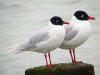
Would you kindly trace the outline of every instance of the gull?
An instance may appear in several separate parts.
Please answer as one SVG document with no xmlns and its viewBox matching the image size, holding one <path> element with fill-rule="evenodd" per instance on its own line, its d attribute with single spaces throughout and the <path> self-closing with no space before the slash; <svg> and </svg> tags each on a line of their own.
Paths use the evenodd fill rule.
<svg viewBox="0 0 100 75">
<path fill-rule="evenodd" d="M 10 51 L 13 51 L 15 53 L 19 53 L 25 51 L 32 51 L 40 53 L 44 53 L 45 58 L 46 62 L 46 64 L 49 68 L 49 66 L 53 66 L 51 62 L 50 52 L 54 50 L 60 46 L 64 39 L 65 35 L 65 30 L 63 25 L 66 24 L 70 24 L 68 22 L 64 22 L 61 18 L 57 16 L 53 16 L 50 20 L 48 24 L 49 25 L 45 27 L 34 32 L 33 35 L 34 36 L 32 36 L 28 39 L 18 46 L 17 46 Z M 48 57 L 49 59 L 47 59 L 47 55 L 48 53 Z M 49 60 L 49 62 L 47 61 Z"/>
<path fill-rule="evenodd" d="M 88 15 L 86 12 L 79 10 L 80 11 L 76 11 L 74 14 L 74 16 L 72 16 L 72 18 L 70 22 L 69 21 L 69 25 L 66 25 L 65 28 L 65 38 L 63 42 L 60 46 L 61 49 L 68 49 L 70 53 L 71 57 L 73 63 L 78 63 L 77 59 L 76 61 L 75 49 L 84 43 L 88 38 L 90 34 L 91 30 L 91 25 L 89 21 L 87 20 L 95 20 L 95 18 Z"/>
</svg>

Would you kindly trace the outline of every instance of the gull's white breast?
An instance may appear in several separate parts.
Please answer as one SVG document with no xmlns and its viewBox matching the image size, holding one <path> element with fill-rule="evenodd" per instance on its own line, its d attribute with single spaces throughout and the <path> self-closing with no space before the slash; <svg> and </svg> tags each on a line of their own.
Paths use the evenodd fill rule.
<svg viewBox="0 0 100 75">
<path fill-rule="evenodd" d="M 49 30 L 49 36 L 50 38 L 48 40 L 41 42 L 37 44 L 37 48 L 35 49 L 34 50 L 34 51 L 39 52 L 49 52 L 59 47 L 63 41 L 65 36 L 65 30 L 63 26 L 56 26 L 52 28 Z"/>
<path fill-rule="evenodd" d="M 83 21 L 85 22 L 79 22 L 75 24 L 72 26 L 74 31 L 75 29 L 77 32 L 76 36 L 72 39 L 70 40 L 65 41 L 65 39 L 63 42 L 61 46 L 59 46 L 63 49 L 67 49 L 72 48 L 73 49 L 79 46 L 85 42 L 88 38 L 91 31 L 90 23 L 87 21 Z"/>
</svg>

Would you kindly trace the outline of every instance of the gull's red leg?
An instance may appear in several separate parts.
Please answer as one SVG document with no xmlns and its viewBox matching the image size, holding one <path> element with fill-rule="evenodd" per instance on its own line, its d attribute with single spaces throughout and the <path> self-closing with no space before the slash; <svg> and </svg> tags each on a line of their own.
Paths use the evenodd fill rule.
<svg viewBox="0 0 100 75">
<path fill-rule="evenodd" d="M 48 64 L 46 52 L 44 53 L 46 64 L 48 67 Z"/>
<path fill-rule="evenodd" d="M 76 63 L 76 58 L 75 49 L 73 49 L 73 51 L 74 61 L 72 62 Z"/>
<path fill-rule="evenodd" d="M 73 63 L 82 63 L 82 61 L 78 61 L 76 60 L 76 56 L 75 49 L 73 49 L 73 53 L 74 59 Z"/>
<path fill-rule="evenodd" d="M 70 55 L 73 63 L 73 61 L 74 61 L 72 53 L 72 49 L 69 49 Z"/>
<path fill-rule="evenodd" d="M 50 64 L 51 65 L 52 65 L 51 60 L 50 52 L 48 53 Z"/>
<path fill-rule="evenodd" d="M 52 67 L 56 65 L 52 64 L 51 59 L 50 51 L 48 54 L 50 63 L 49 67 Z"/>
</svg>

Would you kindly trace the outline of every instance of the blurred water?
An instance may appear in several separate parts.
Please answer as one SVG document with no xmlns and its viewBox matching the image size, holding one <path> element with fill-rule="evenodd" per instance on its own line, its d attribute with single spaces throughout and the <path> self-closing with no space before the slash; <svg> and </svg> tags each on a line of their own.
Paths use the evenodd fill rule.
<svg viewBox="0 0 100 75">
<path fill-rule="evenodd" d="M 95 68 L 96 75 L 100 75 L 100 50 L 99 52 L 100 46 L 100 24 L 99 26 L 100 20 L 100 1 L 98 0 L 0 0 L 0 75 L 24 75 L 24 72 L 26 68 L 37 66 L 44 65 L 45 63 L 43 54 L 32 52 L 25 52 L 18 54 L 8 53 L 8 48 L 16 45 L 19 44 L 32 34 L 32 32 L 38 28 L 45 26 L 46 26 L 49 20 L 52 16 L 57 15 L 63 18 L 64 20 L 69 21 L 76 10 L 85 10 L 89 15 L 97 17 L 95 21 L 90 21 L 92 25 L 92 32 L 90 37 L 86 43 L 78 48 L 77 49 L 77 59 L 80 60 L 84 61 L 84 62 L 93 64 Z M 52 57 L 52 62 L 55 63 L 63 63 L 72 61 L 70 59 L 69 52 L 66 50 L 62 50 L 58 49 L 52 52 L 51 51 Z"/>
</svg>

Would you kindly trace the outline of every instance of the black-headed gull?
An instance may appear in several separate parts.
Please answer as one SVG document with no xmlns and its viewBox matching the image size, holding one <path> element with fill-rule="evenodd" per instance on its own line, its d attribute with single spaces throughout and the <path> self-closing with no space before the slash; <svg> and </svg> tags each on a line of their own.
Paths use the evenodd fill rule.
<svg viewBox="0 0 100 75">
<path fill-rule="evenodd" d="M 51 51 L 59 47 L 63 41 L 65 36 L 65 30 L 63 24 L 68 24 L 68 22 L 64 22 L 60 17 L 56 16 L 55 16 L 51 18 L 47 27 L 44 28 L 36 31 L 34 32 L 32 37 L 20 45 L 11 50 L 12 51 L 16 53 L 18 53 L 24 51 L 32 51 L 42 53 L 44 53 L 45 57 L 47 67 L 48 66 L 52 66 L 50 54 L 50 50 Z M 48 53 L 49 58 L 49 62 L 48 64 L 47 55 L 46 53 Z"/>
<path fill-rule="evenodd" d="M 80 11 L 76 11 L 74 14 L 74 15 L 71 20 L 69 24 L 71 24 L 66 27 L 65 25 L 65 32 L 66 30 L 65 38 L 63 42 L 60 46 L 61 49 L 69 49 L 71 57 L 73 63 L 77 63 L 75 55 L 75 48 L 76 48 L 85 42 L 89 36 L 91 29 L 91 28 L 90 24 L 88 20 L 91 20 L 89 19 L 94 20 L 96 19 L 93 17 L 87 16 L 89 15 L 85 12 L 83 11 L 78 10 Z"/>
</svg>

